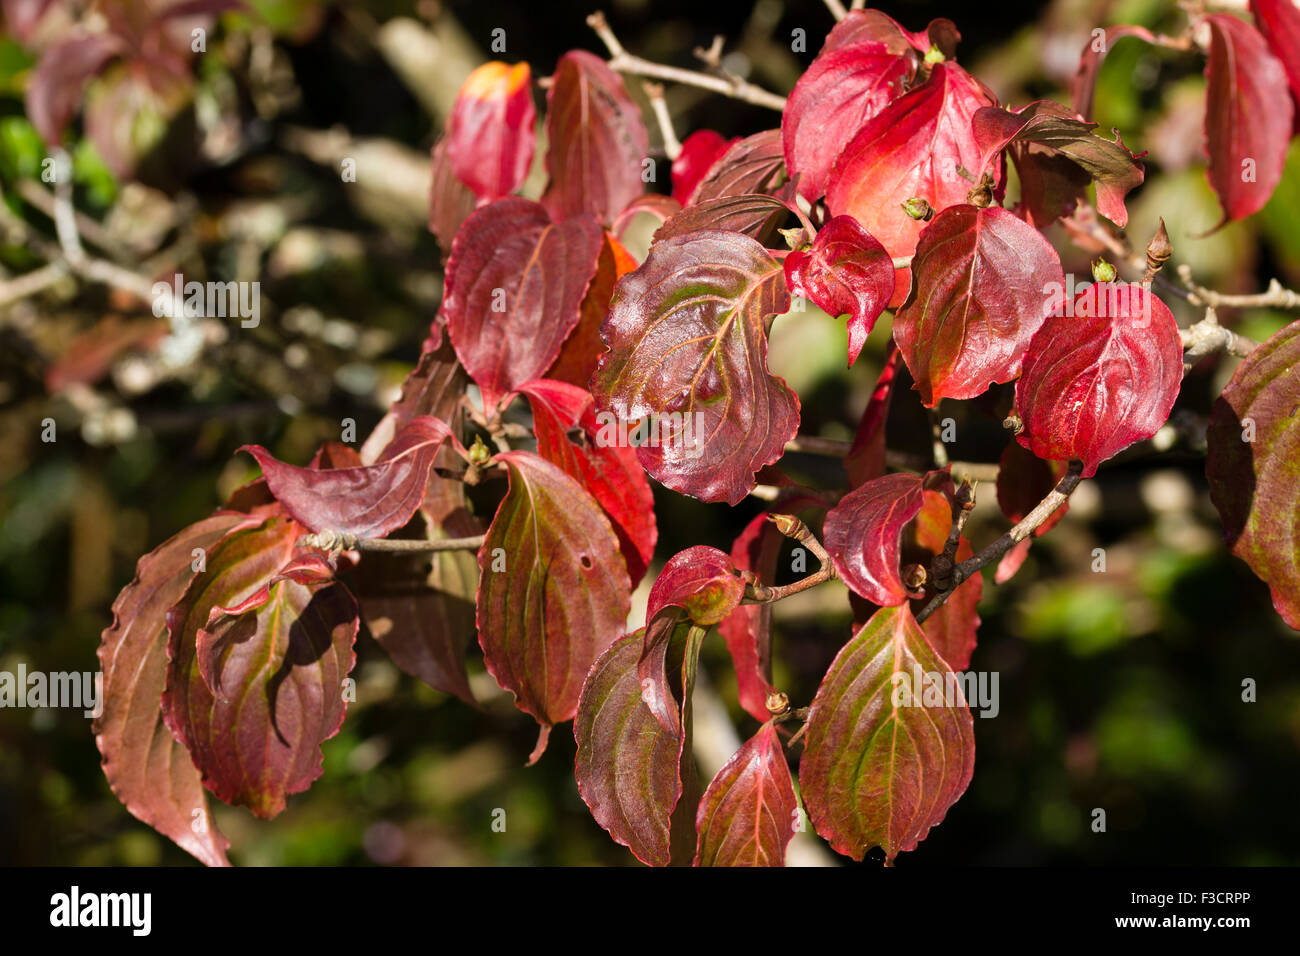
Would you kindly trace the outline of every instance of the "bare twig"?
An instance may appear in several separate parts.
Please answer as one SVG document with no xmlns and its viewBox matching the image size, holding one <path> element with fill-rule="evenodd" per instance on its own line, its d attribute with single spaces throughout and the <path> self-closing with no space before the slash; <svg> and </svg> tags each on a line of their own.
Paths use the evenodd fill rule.
<svg viewBox="0 0 1300 956">
<path fill-rule="evenodd" d="M 666 155 L 670 162 L 676 160 L 680 154 L 682 146 L 675 133 L 665 98 L 663 85 L 643 80 L 642 87 L 646 94 L 659 127 Z"/>
<path fill-rule="evenodd" d="M 299 546 L 331 551 L 348 551 L 406 553 L 420 553 L 462 550 L 478 550 L 484 542 L 484 535 L 462 538 L 453 538 L 433 540 L 413 539 L 390 539 L 360 538 L 353 534 L 326 529 L 316 533 L 302 536 L 298 542 Z"/>
<path fill-rule="evenodd" d="M 1207 307 L 1205 317 L 1187 329 L 1180 329 L 1180 335 L 1185 352 L 1184 360 L 1188 367 L 1204 356 L 1217 351 L 1222 351 L 1241 357 L 1249 355 L 1258 345 L 1254 341 L 1239 335 L 1219 324 L 1214 307 Z"/>
<path fill-rule="evenodd" d="M 38 293 L 68 275 L 68 268 L 65 262 L 59 260 L 23 274 L 0 282 L 0 307 Z"/>
<path fill-rule="evenodd" d="M 828 553 L 809 528 L 795 516 L 783 514 L 772 514 L 768 517 L 775 523 L 782 534 L 803 545 L 817 557 L 820 565 L 818 571 L 796 582 L 783 586 L 777 587 L 754 583 L 747 585 L 745 603 L 756 604 L 770 604 L 833 579 L 836 573 Z"/>
<path fill-rule="evenodd" d="M 1026 538 L 1045 522 L 1068 498 L 1081 480 L 1082 461 L 1071 461 L 1068 469 L 1051 492 L 1045 497 L 1015 526 L 995 541 L 968 559 L 957 564 L 952 569 L 949 586 L 946 590 L 937 588 L 930 599 L 916 616 L 917 623 L 922 622 L 938 609 L 958 587 L 962 583 L 985 566 L 1000 558 L 1015 545 Z"/>
<path fill-rule="evenodd" d="M 952 577 L 956 562 L 956 555 L 967 519 L 975 504 L 975 486 L 967 480 L 963 480 L 952 500 L 952 521 L 943 552 L 934 559 L 929 577 L 933 580 L 935 588 L 940 591 L 946 591 L 952 589 Z"/>
<path fill-rule="evenodd" d="M 848 13 L 841 0 L 824 0 L 826 6 L 837 22 L 843 20 Z"/>
<path fill-rule="evenodd" d="M 1176 268 L 1180 280 L 1190 293 L 1189 300 L 1194 304 L 1214 308 L 1222 307 L 1300 309 L 1300 293 L 1283 287 L 1275 278 L 1270 281 L 1268 288 L 1265 292 L 1252 294 L 1228 294 L 1216 292 L 1199 285 L 1192 280 L 1190 267 L 1184 263 Z"/>
<path fill-rule="evenodd" d="M 610 53 L 609 66 L 616 71 L 707 89 L 738 100 L 780 111 L 784 110 L 786 98 L 735 77 L 720 77 L 652 62 L 630 54 L 625 50 L 609 26 L 603 14 L 599 11 L 587 17 L 587 22 L 600 38 Z"/>
</svg>

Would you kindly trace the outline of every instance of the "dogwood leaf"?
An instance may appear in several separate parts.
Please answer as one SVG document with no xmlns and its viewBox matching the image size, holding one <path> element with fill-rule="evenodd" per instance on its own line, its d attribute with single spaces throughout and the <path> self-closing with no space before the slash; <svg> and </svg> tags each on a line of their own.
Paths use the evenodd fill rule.
<svg viewBox="0 0 1300 956">
<path fill-rule="evenodd" d="M 768 722 L 736 752 L 715 776 L 702 797 L 697 813 L 698 845 L 695 866 L 783 866 L 787 844 L 793 837 L 798 804 L 785 754 L 774 724 Z"/>
</svg>

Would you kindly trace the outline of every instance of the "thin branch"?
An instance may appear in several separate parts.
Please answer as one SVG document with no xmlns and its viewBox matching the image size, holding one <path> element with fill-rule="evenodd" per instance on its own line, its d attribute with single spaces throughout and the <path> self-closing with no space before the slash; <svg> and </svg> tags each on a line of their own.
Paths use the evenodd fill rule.
<svg viewBox="0 0 1300 956">
<path fill-rule="evenodd" d="M 800 435 L 786 443 L 785 452 L 796 452 L 821 455 L 828 457 L 844 458 L 848 456 L 852 449 L 852 443 L 848 441 L 824 438 L 818 436 Z"/>
<path fill-rule="evenodd" d="M 840 0 L 824 0 L 826 6 L 837 22 L 842 20 L 847 16 L 847 11 Z"/>
<path fill-rule="evenodd" d="M 664 87 L 660 84 L 642 80 L 642 87 L 648 99 L 660 130 L 666 156 L 670 162 L 675 161 L 681 153 L 682 145 L 676 136 L 664 94 Z"/>
<path fill-rule="evenodd" d="M 1238 334 L 1220 325 L 1214 307 L 1207 307 L 1205 317 L 1187 329 L 1180 329 L 1180 335 L 1185 352 L 1184 360 L 1186 365 L 1191 366 L 1197 360 L 1216 351 L 1223 351 L 1236 356 L 1243 357 L 1247 356 L 1259 345 L 1252 340 Z"/>
<path fill-rule="evenodd" d="M 735 77 L 718 77 L 698 72 L 651 62 L 627 53 L 609 26 L 603 14 L 599 11 L 587 17 L 587 22 L 600 38 L 610 53 L 609 66 L 616 71 L 693 86 L 719 93 L 728 97 L 779 111 L 784 111 L 786 101 L 783 97 Z"/>
<path fill-rule="evenodd" d="M 316 533 L 302 536 L 298 542 L 299 546 L 331 551 L 348 551 L 406 553 L 422 553 L 464 550 L 478 550 L 484 542 L 484 535 L 469 537 L 432 540 L 412 539 L 393 539 L 359 538 L 354 534 L 326 529 Z"/>
<path fill-rule="evenodd" d="M 1176 268 L 1180 280 L 1191 293 L 1189 299 L 1192 303 L 1212 308 L 1223 307 L 1258 308 L 1276 308 L 1286 310 L 1300 309 L 1300 293 L 1283 287 L 1276 278 L 1271 280 L 1266 292 L 1251 294 L 1230 294 L 1215 292 L 1196 283 L 1192 280 L 1190 267 L 1184 263 Z"/>
<path fill-rule="evenodd" d="M 960 544 L 962 531 L 975 504 L 975 486 L 968 481 L 963 480 L 952 500 L 952 519 L 948 536 L 943 552 L 934 559 L 930 575 L 937 591 L 947 591 L 952 589 L 952 578 L 956 562 L 956 554 Z"/>
<path fill-rule="evenodd" d="M 803 545 L 817 557 L 820 565 L 818 571 L 794 583 L 780 587 L 768 586 L 756 582 L 747 585 L 744 603 L 757 604 L 770 604 L 828 581 L 836 577 L 836 573 L 828 553 L 810 529 L 797 516 L 782 514 L 770 514 L 770 518 L 782 534 Z"/>
<path fill-rule="evenodd" d="M 982 568 L 998 559 L 1018 543 L 1028 537 L 1050 517 L 1069 497 L 1081 480 L 1082 461 L 1070 461 L 1068 469 L 1051 492 L 1045 497 L 1015 526 L 995 541 L 968 559 L 953 566 L 949 589 L 937 589 L 928 602 L 916 616 L 918 623 L 924 621 L 945 602 L 958 586 Z"/>
<path fill-rule="evenodd" d="M 942 438 L 942 424 L 934 410 L 930 409 L 926 412 L 930 423 L 932 438 L 932 454 L 935 468 L 942 469 L 950 464 L 946 446 Z"/>
<path fill-rule="evenodd" d="M 54 284 L 67 275 L 69 271 L 65 262 L 59 260 L 47 264 L 35 270 L 4 280 L 0 282 L 0 307 L 38 293 Z"/>
</svg>

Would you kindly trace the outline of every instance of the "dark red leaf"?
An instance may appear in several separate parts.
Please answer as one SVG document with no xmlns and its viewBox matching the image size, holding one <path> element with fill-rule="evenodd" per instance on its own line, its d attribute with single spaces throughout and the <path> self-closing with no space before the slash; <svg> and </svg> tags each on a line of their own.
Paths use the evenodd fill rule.
<svg viewBox="0 0 1300 956">
<path fill-rule="evenodd" d="M 754 240 L 736 233 L 706 230 L 655 243 L 642 267 L 622 278 L 602 334 L 608 348 L 591 383 L 599 411 L 613 414 L 619 424 L 646 422 L 650 438 L 637 449 L 640 462 L 654 477 L 672 489 L 708 501 L 740 502 L 754 486 L 756 470 L 779 459 L 798 429 L 798 397 L 766 367 L 768 317 L 788 311 L 790 304 L 781 264 Z"/>
<path fill-rule="evenodd" d="M 859 861 L 872 846 L 881 846 L 889 863 L 898 853 L 913 850 L 965 790 L 974 772 L 973 721 L 960 685 L 944 661 L 929 647 L 908 606 L 881 608 L 835 658 L 812 702 L 799 774 L 803 800 L 815 829 L 839 852 Z"/>
<path fill-rule="evenodd" d="M 996 497 L 1003 513 L 1012 523 L 1018 523 L 1049 494 L 1067 470 L 1068 461 L 1046 461 L 1034 455 L 1014 439 L 1008 444 L 1001 457 L 996 482 Z M 1068 500 L 1033 532 L 1036 537 L 1045 534 L 1063 518 L 1069 507 Z"/>
<path fill-rule="evenodd" d="M 756 720 L 765 721 L 771 715 L 765 704 L 773 689 L 770 680 L 771 634 L 771 604 L 740 604 L 719 624 L 719 630 L 728 648 L 736 674 L 739 703 Z M 764 511 L 750 521 L 734 542 L 730 557 L 735 569 L 753 571 L 762 582 L 771 582 L 775 575 L 776 567 L 784 537 Z"/>
<path fill-rule="evenodd" d="M 600 57 L 577 49 L 564 55 L 557 65 L 548 94 L 546 129 L 549 145 L 545 164 L 551 179 L 541 202 L 558 221 L 588 213 L 606 225 L 645 190 L 641 172 L 648 150 L 648 136 L 638 108 L 627 93 L 622 80 Z"/>
<path fill-rule="evenodd" d="M 855 44 L 875 42 L 884 44 L 894 53 L 899 54 L 912 50 L 924 53 L 932 46 L 937 46 L 947 59 L 952 59 L 960 36 L 954 24 L 946 19 L 933 19 L 924 32 L 916 33 L 908 31 L 890 17 L 879 10 L 850 10 L 846 17 L 837 23 L 825 41 L 821 54 Z"/>
<path fill-rule="evenodd" d="M 1300 630 L 1300 412 L 1300 374 L 1300 320 L 1285 327 L 1253 351 L 1238 367 L 1214 407 L 1207 432 L 1208 453 L 1206 470 L 1211 496 L 1221 516 L 1232 552 L 1248 563 L 1257 576 L 1270 586 L 1274 607 L 1290 627 Z"/>
<path fill-rule="evenodd" d="M 637 267 L 637 262 L 618 240 L 606 232 L 595 274 L 581 303 L 579 321 L 564 343 L 557 358 L 545 374 L 545 378 L 565 382 L 587 390 L 605 346 L 600 335 L 600 329 L 609 313 L 616 284 L 619 278 Z"/>
<path fill-rule="evenodd" d="M 681 151 L 671 165 L 672 198 L 684 206 L 701 180 L 720 156 L 740 139 L 728 140 L 714 130 L 702 129 L 690 134 L 681 144 Z"/>
<path fill-rule="evenodd" d="M 405 524 L 421 504 L 435 456 L 449 433 L 446 423 L 427 414 L 410 420 L 397 434 L 374 465 L 322 470 L 296 467 L 278 461 L 260 446 L 241 446 L 261 465 L 272 493 L 292 516 L 312 531 L 333 530 L 365 537 L 382 537 Z"/>
<path fill-rule="evenodd" d="M 784 187 L 777 195 L 745 194 L 710 199 L 689 206 L 669 218 L 654 234 L 654 242 L 704 229 L 712 229 L 738 232 L 761 240 L 771 227 L 790 213 L 788 190 Z"/>
<path fill-rule="evenodd" d="M 461 225 L 475 210 L 476 198 L 472 190 L 456 177 L 449 155 L 449 139 L 443 136 L 433 147 L 431 155 L 431 176 L 429 228 L 438 241 L 444 260 L 450 256 L 454 238 Z"/>
<path fill-rule="evenodd" d="M 356 603 L 342 584 L 319 581 L 314 574 L 279 574 L 293 556 L 294 543 L 303 527 L 288 519 L 274 517 L 259 527 L 229 533 L 208 555 L 206 571 L 195 577 L 181 600 L 167 614 L 169 671 L 162 705 L 168 729 L 186 745 L 203 776 L 204 785 L 225 802 L 248 806 L 256 816 L 271 817 L 283 810 L 288 795 L 305 790 L 322 771 L 321 744 L 339 731 L 346 708 L 343 684 L 355 661 L 353 647 L 358 625 Z"/>
<path fill-rule="evenodd" d="M 798 804 L 781 740 L 773 723 L 768 722 L 734 754 L 713 779 L 702 798 L 697 813 L 698 846 L 694 864 L 700 866 L 783 866 L 786 848 L 794 833 Z"/>
<path fill-rule="evenodd" d="M 905 91 L 915 74 L 921 56 L 909 46 L 902 53 L 884 42 L 858 42 L 821 52 L 790 93 L 783 116 L 782 129 L 785 162 L 791 176 L 797 176 L 799 193 L 812 203 L 826 193 L 832 169 L 841 151 L 872 118 Z"/>
<path fill-rule="evenodd" d="M 597 269 L 604 232 L 592 218 L 580 216 L 555 224 L 539 204 L 512 196 L 486 205 L 467 219 L 455 239 L 447 266 L 445 296 L 442 308 L 453 345 L 464 367 L 482 390 L 486 406 L 490 408 L 523 383 L 540 376 L 558 357 L 562 344 L 579 321 L 581 305 Z"/>
<path fill-rule="evenodd" d="M 982 153 L 981 168 L 990 166 L 1002 150 L 1014 143 L 1034 144 L 1042 151 L 1020 154 L 1020 159 L 1041 164 L 1046 157 L 1061 157 L 1075 164 L 1097 185 L 1097 211 L 1120 227 L 1127 225 L 1128 216 L 1124 201 L 1126 194 L 1144 181 L 1144 166 L 1123 144 L 1117 133 L 1114 141 L 1095 135 L 1096 124 L 1082 121 L 1068 108 L 1049 100 L 1040 100 L 1015 111 L 990 106 L 978 111 L 974 119 L 974 133 Z M 1042 179 L 1041 167 L 1033 173 Z"/>
<path fill-rule="evenodd" d="M 1064 289 L 1064 277 L 1056 251 L 1036 229 L 1002 208 L 960 204 L 940 212 L 922 231 L 912 266 L 914 281 L 910 294 L 895 318 L 894 335 L 924 405 L 932 408 L 944 397 L 967 399 L 983 394 L 992 384 L 1010 381 L 1019 375 L 1025 352 L 1052 305 L 1050 289 Z"/>
<path fill-rule="evenodd" d="M 1151 44 L 1157 44 L 1157 39 L 1148 29 L 1138 26 L 1118 25 L 1107 28 L 1103 37 L 1090 36 L 1080 55 L 1080 60 L 1072 88 L 1072 98 L 1076 112 L 1085 120 L 1091 120 L 1097 76 L 1104 58 L 1118 41 L 1126 37 L 1135 37 Z"/>
<path fill-rule="evenodd" d="M 819 230 L 809 251 L 791 251 L 785 259 L 786 282 L 791 292 L 809 299 L 831 316 L 848 315 L 848 365 L 854 365 L 878 318 L 890 302 L 894 292 L 895 272 L 891 258 L 882 245 L 850 216 L 837 216 Z"/>
<path fill-rule="evenodd" d="M 512 66 L 493 60 L 480 66 L 468 76 L 460 89 L 448 122 L 448 141 L 452 167 L 459 180 L 471 188 L 481 202 L 508 195 L 521 185 L 529 170 L 535 146 L 535 109 L 532 98 L 530 67 L 525 61 Z"/>
<path fill-rule="evenodd" d="M 1208 177 L 1224 208 L 1224 221 L 1240 219 L 1255 213 L 1267 203 L 1283 174 L 1294 115 L 1294 105 L 1288 94 L 1287 73 L 1258 31 L 1244 21 L 1225 13 L 1205 16 L 1211 32 L 1206 74 L 1208 83 L 1205 134 L 1209 160 Z"/>
<path fill-rule="evenodd" d="M 583 389 L 561 382 L 540 379 L 523 385 L 520 390 L 529 400 L 532 409 L 538 454 L 579 482 L 600 504 L 618 536 L 632 586 L 639 582 L 652 558 L 657 535 L 653 497 L 644 472 L 632 448 L 603 444 L 591 395 Z"/>
<path fill-rule="evenodd" d="M 780 129 L 758 133 L 733 143 L 713 164 L 695 189 L 686 205 L 692 205 L 713 199 L 757 193 L 766 194 L 775 192 L 787 179 Z"/>
<path fill-rule="evenodd" d="M 93 76 L 100 72 L 110 59 L 124 52 L 125 48 L 120 38 L 111 33 L 82 34 L 74 33 L 48 47 L 43 53 L 28 82 L 25 97 L 26 114 L 41 137 L 50 147 L 61 145 L 66 126 L 76 113 L 85 84 Z"/>
<path fill-rule="evenodd" d="M 98 654 L 103 677 L 101 696 L 103 711 L 93 724 L 105 774 L 114 793 L 132 814 L 210 866 L 226 866 L 227 839 L 214 827 L 200 775 L 184 745 L 174 739 L 163 723 L 161 704 L 167 669 L 166 611 L 181 599 L 195 573 L 194 566 L 226 533 L 260 523 L 262 519 L 224 510 L 191 525 L 139 560 L 135 577 L 113 603 L 113 624 L 103 632 Z"/>
<path fill-rule="evenodd" d="M 494 517 L 478 555 L 480 574 L 477 602 L 478 633 L 487 668 L 500 686 L 514 693 L 517 707 L 535 717 L 543 730 L 530 762 L 541 756 L 550 727 L 574 716 L 584 677 L 597 657 L 622 634 L 629 606 L 630 585 L 616 535 L 598 503 L 572 478 L 534 453 L 513 451 L 496 456 L 509 471 L 509 489 Z"/>
<path fill-rule="evenodd" d="M 922 510 L 923 477 L 906 474 L 892 474 L 868 481 L 844 496 L 840 503 L 828 513 L 824 528 L 825 544 L 839 576 L 851 590 L 875 604 L 882 606 L 898 605 L 915 596 L 909 592 L 900 575 L 900 537 L 905 527 Z"/>
<path fill-rule="evenodd" d="M 849 453 L 844 462 L 850 488 L 856 488 L 867 481 L 884 475 L 886 466 L 885 459 L 885 428 L 892 399 L 897 371 L 901 356 L 893 339 L 888 343 L 885 361 L 871 396 L 860 421 Z"/>
<path fill-rule="evenodd" d="M 1135 284 L 1098 283 L 1090 286 L 1046 321 L 1031 342 L 1015 392 L 1015 408 L 1024 427 L 1017 441 L 1038 457 L 1051 460 L 1082 460 L 1084 477 L 1092 477 L 1100 463 L 1134 443 L 1151 437 L 1167 420 L 1179 390 L 1183 371 L 1181 338 L 1173 315 L 1159 298 Z"/>
</svg>

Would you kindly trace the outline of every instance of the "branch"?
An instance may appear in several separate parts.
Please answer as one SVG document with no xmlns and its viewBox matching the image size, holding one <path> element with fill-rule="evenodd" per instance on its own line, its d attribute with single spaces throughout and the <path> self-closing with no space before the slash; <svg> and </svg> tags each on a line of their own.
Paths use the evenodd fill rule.
<svg viewBox="0 0 1300 956">
<path fill-rule="evenodd" d="M 1081 480 L 1082 462 L 1076 460 L 1070 462 L 1068 470 L 1058 482 L 1054 489 L 1041 501 L 1015 526 L 995 541 L 968 559 L 957 564 L 952 568 L 951 577 L 947 590 L 939 588 L 916 616 L 917 623 L 923 622 L 942 605 L 958 586 L 985 566 L 998 559 L 1018 543 L 1028 537 L 1050 517 L 1065 502 Z"/>
<path fill-rule="evenodd" d="M 462 550 L 478 550 L 484 542 L 484 535 L 462 538 L 453 538 L 433 540 L 359 538 L 354 534 L 326 529 L 316 533 L 302 536 L 297 542 L 300 547 L 316 548 L 327 551 L 347 551 L 406 553 L 423 553 Z"/>
<path fill-rule="evenodd" d="M 837 22 L 842 20 L 846 17 L 847 12 L 841 0 L 824 0 L 826 6 L 834 18 Z"/>
<path fill-rule="evenodd" d="M 1257 347 L 1257 343 L 1222 326 L 1218 322 L 1214 307 L 1210 306 L 1206 310 L 1205 317 L 1187 329 L 1180 329 L 1180 335 L 1185 353 L 1185 364 L 1189 366 L 1202 357 L 1217 351 L 1223 351 L 1242 358 L 1248 355 Z"/>
<path fill-rule="evenodd" d="M 660 130 L 666 156 L 670 162 L 675 161 L 681 153 L 682 145 L 676 136 L 664 94 L 663 85 L 643 80 L 641 85 L 649 101 Z"/>
<path fill-rule="evenodd" d="M 623 47 L 609 26 L 603 13 L 598 11 L 587 17 L 587 24 L 595 31 L 610 53 L 609 66 L 616 71 L 693 86 L 719 93 L 728 97 L 783 112 L 786 102 L 785 98 L 735 77 L 718 77 L 690 70 L 654 63 L 628 53 Z"/>
<path fill-rule="evenodd" d="M 1283 287 L 1275 277 L 1270 282 L 1266 292 L 1252 294 L 1231 294 L 1219 293 L 1199 285 L 1192 280 L 1190 267 L 1184 263 L 1176 267 L 1179 279 L 1191 294 L 1188 298 L 1194 304 L 1210 307 L 1275 308 L 1287 310 L 1300 309 L 1300 293 Z"/>
<path fill-rule="evenodd" d="M 758 582 L 747 584 L 744 604 L 770 604 L 828 581 L 836 577 L 836 572 L 829 556 L 822 544 L 805 524 L 795 516 L 783 514 L 772 514 L 768 517 L 775 523 L 782 534 L 802 544 L 817 557 L 820 565 L 818 571 L 794 583 L 780 587 L 766 586 Z"/>
<path fill-rule="evenodd" d="M 960 545 L 961 535 L 969 516 L 975 505 L 975 497 L 974 486 L 969 481 L 963 480 L 952 501 L 952 519 L 948 536 L 943 552 L 932 561 L 931 576 L 938 591 L 947 592 L 953 588 L 953 576 L 956 564 L 956 554 Z"/>
</svg>

